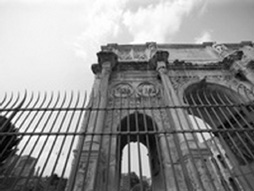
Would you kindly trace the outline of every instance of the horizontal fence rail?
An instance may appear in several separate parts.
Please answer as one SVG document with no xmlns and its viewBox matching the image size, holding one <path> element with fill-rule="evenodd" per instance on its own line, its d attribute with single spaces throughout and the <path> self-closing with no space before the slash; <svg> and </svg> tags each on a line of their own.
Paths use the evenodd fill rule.
<svg viewBox="0 0 254 191">
<path fill-rule="evenodd" d="M 118 98 L 108 96 L 107 107 L 100 107 L 101 100 L 100 95 L 91 95 L 88 101 L 86 93 L 60 93 L 42 94 L 38 93 L 8 94 L 0 98 L 0 191 L 18 190 L 25 191 L 64 190 L 68 191 L 85 190 L 102 190 L 133 191 L 140 190 L 144 191 L 159 190 L 223 190 L 227 191 L 254 190 L 254 95 L 252 91 L 239 88 L 238 93 L 234 94 L 209 86 L 201 88 L 195 86 L 185 92 L 180 104 L 167 103 L 162 96 Z M 99 127 L 99 120 L 103 120 L 102 128 Z"/>
</svg>

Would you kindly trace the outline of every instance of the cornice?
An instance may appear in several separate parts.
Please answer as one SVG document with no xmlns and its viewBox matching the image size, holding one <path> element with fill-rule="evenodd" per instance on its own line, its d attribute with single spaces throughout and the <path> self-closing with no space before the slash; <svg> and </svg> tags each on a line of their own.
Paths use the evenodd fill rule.
<svg viewBox="0 0 254 191">
<path fill-rule="evenodd" d="M 166 65 L 166 70 L 230 70 L 236 61 L 242 60 L 245 55 L 241 47 L 248 47 L 250 48 L 254 45 L 250 42 L 244 42 L 240 43 L 230 44 L 225 44 L 205 43 L 197 45 L 193 44 L 185 45 L 187 44 L 167 44 L 159 45 L 155 43 L 148 43 L 144 45 L 123 45 L 111 44 L 102 47 L 102 51 L 98 55 L 98 64 L 92 64 L 92 71 L 96 74 L 102 71 L 102 63 L 106 61 L 113 63 L 111 67 L 112 71 L 132 71 L 136 70 L 139 71 L 156 70 L 157 62 L 163 61 Z M 195 59 L 191 60 L 189 59 L 181 58 L 181 54 L 179 54 L 179 58 L 174 59 L 174 56 L 168 56 L 177 53 L 175 52 L 171 53 L 169 48 L 173 48 L 177 48 L 190 49 L 199 47 L 209 52 L 213 51 L 213 55 L 221 55 L 213 59 L 209 58 Z M 253 70 L 253 59 L 247 63 L 243 63 L 249 69 Z"/>
</svg>

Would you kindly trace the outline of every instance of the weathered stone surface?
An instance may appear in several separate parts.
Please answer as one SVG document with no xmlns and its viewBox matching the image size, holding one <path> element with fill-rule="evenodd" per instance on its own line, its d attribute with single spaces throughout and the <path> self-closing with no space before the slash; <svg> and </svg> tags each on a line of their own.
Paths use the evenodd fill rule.
<svg viewBox="0 0 254 191">
<path fill-rule="evenodd" d="M 95 163 L 89 163 L 89 169 L 97 169 L 92 173 L 97 173 L 97 177 L 87 171 L 88 177 L 82 182 L 83 173 L 81 165 L 78 172 L 77 182 L 74 190 L 80 190 L 80 184 L 95 185 L 95 187 L 85 186 L 88 190 L 103 190 L 107 184 L 109 190 L 117 190 L 117 186 L 120 180 L 120 165 L 121 157 L 120 150 L 124 146 L 119 140 L 118 132 L 125 128 L 123 121 L 134 116 L 145 116 L 142 120 L 148 120 L 148 131 L 156 130 L 157 134 L 151 135 L 149 139 L 154 146 L 150 149 L 152 165 L 152 180 L 154 190 L 168 190 L 172 191 L 179 190 L 203 190 L 210 191 L 219 190 L 223 191 L 231 188 L 229 180 L 232 176 L 229 172 L 239 173 L 240 171 L 247 172 L 246 167 L 233 167 L 231 160 L 227 158 L 228 170 L 224 167 L 217 157 L 219 153 L 224 159 L 228 149 L 218 140 L 213 140 L 202 144 L 198 142 L 195 134 L 174 133 L 174 131 L 186 131 L 194 129 L 188 115 L 188 110 L 182 106 L 188 106 L 184 99 L 185 93 L 192 88 L 203 88 L 210 84 L 215 92 L 217 85 L 220 90 L 224 88 L 226 93 L 232 91 L 238 94 L 243 102 L 254 100 L 253 89 L 254 77 L 253 63 L 254 56 L 253 43 L 217 44 L 212 42 L 200 44 L 163 44 L 149 43 L 142 45 L 124 45 L 110 44 L 106 46 L 102 46 L 102 50 L 98 55 L 99 64 L 93 65 L 92 70 L 97 76 L 93 90 L 93 102 L 104 108 L 112 109 L 105 112 L 93 111 L 88 125 L 90 133 L 96 125 L 96 132 L 109 133 L 102 138 L 100 152 L 105 160 L 101 161 L 98 154 L 94 154 Z M 238 178 L 239 183 L 245 190 L 249 190 L 249 186 L 243 178 Z M 143 135 L 139 135 L 140 140 L 144 143 L 147 138 Z M 136 136 L 130 136 L 132 141 L 137 141 Z M 97 139 L 93 142 L 100 143 L 101 139 Z M 247 179 L 254 178 L 248 174 Z M 166 175 L 167 181 L 163 182 Z M 219 167 L 215 167 L 218 161 Z M 141 129 L 146 127 L 140 125 Z M 84 162 L 87 157 L 83 157 Z M 139 125 L 143 123 L 138 121 Z"/>
</svg>

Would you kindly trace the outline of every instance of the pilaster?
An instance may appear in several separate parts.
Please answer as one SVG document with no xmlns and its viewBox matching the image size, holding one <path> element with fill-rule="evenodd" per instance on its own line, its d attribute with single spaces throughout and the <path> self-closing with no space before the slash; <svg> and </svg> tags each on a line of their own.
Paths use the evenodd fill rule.
<svg viewBox="0 0 254 191">
<path fill-rule="evenodd" d="M 204 158 L 203 153 L 200 153 L 201 148 L 197 143 L 196 137 L 191 134 L 178 134 L 178 136 L 173 135 L 176 143 L 177 151 L 178 149 L 179 164 L 182 168 L 181 171 L 182 171 L 187 188 L 181 188 L 181 190 L 189 189 L 202 190 L 205 188 L 211 191 L 215 189 L 214 184 L 208 181 L 212 177 L 208 177 L 209 169 L 203 169 L 204 163 Z M 170 128 L 177 130 L 188 130 L 192 128 L 192 125 L 188 119 L 187 113 L 184 109 L 180 107 L 182 104 L 174 89 L 173 85 L 168 76 L 168 72 L 167 68 L 168 60 L 169 53 L 165 51 L 157 51 L 154 59 L 156 63 L 156 67 L 158 72 L 161 79 L 164 90 L 165 95 L 165 105 L 172 107 L 176 106 L 176 108 L 168 109 L 170 120 Z M 162 148 L 167 144 L 166 140 L 161 139 Z M 167 173 L 172 171 L 166 165 L 165 170 L 166 168 Z M 203 147 L 203 150 L 209 153 L 209 149 Z M 166 164 L 169 162 L 167 155 L 165 155 L 166 160 Z"/>
<path fill-rule="evenodd" d="M 104 153 L 102 153 L 100 148 L 101 142 L 101 135 L 86 135 L 86 133 L 92 134 L 94 133 L 98 134 L 103 132 L 105 117 L 105 108 L 107 107 L 108 85 L 112 69 L 115 65 L 117 61 L 117 56 L 112 52 L 100 52 L 97 54 L 98 58 L 98 64 L 93 64 L 92 69 L 96 76 L 91 95 L 89 106 L 87 106 L 91 108 L 91 111 L 88 110 L 85 117 L 85 122 L 82 127 L 81 131 L 83 131 L 85 136 L 80 137 L 77 149 L 78 151 L 74 156 L 74 162 L 71 173 L 71 177 L 75 177 L 75 179 L 70 180 L 69 184 L 68 189 L 76 191 L 86 190 L 90 191 L 97 190 L 97 183 L 100 184 L 102 175 L 101 176 L 102 170 L 97 168 L 104 165 L 100 165 L 103 161 Z"/>
<path fill-rule="evenodd" d="M 161 79 L 163 88 L 164 90 L 164 98 L 165 106 L 173 106 L 172 97 L 175 96 L 171 93 L 173 93 L 170 88 L 172 85 L 167 75 L 167 71 L 166 64 L 168 64 L 168 59 L 169 53 L 166 51 L 157 51 L 153 58 L 152 59 L 152 63 L 153 65 L 157 70 Z M 177 148 L 173 148 L 169 149 L 172 150 L 176 149 L 178 151 L 177 154 L 179 156 L 173 156 L 173 158 L 170 158 L 169 153 L 162 153 L 164 169 L 164 173 L 167 178 L 167 183 L 166 181 L 167 189 L 170 190 L 177 190 L 177 186 L 180 185 L 186 185 L 179 182 L 175 182 L 173 174 L 173 170 L 178 171 L 177 174 L 181 174 L 185 177 L 181 180 L 183 181 L 186 180 L 186 182 L 189 180 L 187 176 L 187 169 L 177 168 L 177 165 L 173 165 L 173 169 L 171 164 L 175 164 L 178 162 L 178 158 L 182 159 L 182 152 L 179 145 L 175 144 Z M 169 119 L 170 127 L 170 128 L 175 129 L 180 129 L 180 127 L 176 125 L 177 119 L 176 113 L 173 110 L 169 109 L 167 111 Z M 170 141 L 169 135 L 163 135 L 159 136 L 160 143 L 160 147 L 164 150 L 168 150 L 168 147 L 172 147 L 172 145 L 169 145 Z M 179 138 L 175 135 L 173 135 L 174 142 L 177 143 L 179 142 Z M 181 166 L 184 168 L 185 164 L 184 165 L 182 160 L 179 165 L 179 167 Z M 179 189 L 183 190 L 187 190 L 187 187 L 182 187 Z M 187 184 L 191 185 L 192 184 L 188 183 Z M 181 139 L 183 140 L 182 136 Z"/>
<path fill-rule="evenodd" d="M 155 56 L 155 59 L 157 63 L 157 70 L 161 79 L 164 90 L 165 96 L 164 94 L 165 105 L 172 107 L 177 106 L 177 107 L 182 105 L 180 100 L 175 91 L 173 85 L 168 76 L 168 72 L 167 68 L 168 60 L 169 53 L 165 51 L 158 51 Z M 177 130 L 189 130 L 191 127 L 191 123 L 188 121 L 186 112 L 182 108 L 178 107 L 180 108 L 169 109 L 170 117 L 172 117 L 171 127 L 169 128 L 173 128 Z M 193 146 L 192 141 L 195 142 L 194 137 L 194 136 L 193 136 L 189 134 L 185 135 L 185 137 L 182 135 L 179 136 L 180 144 L 185 143 L 187 139 L 189 142 L 189 146 Z M 183 146 L 184 150 L 188 149 Z"/>
</svg>

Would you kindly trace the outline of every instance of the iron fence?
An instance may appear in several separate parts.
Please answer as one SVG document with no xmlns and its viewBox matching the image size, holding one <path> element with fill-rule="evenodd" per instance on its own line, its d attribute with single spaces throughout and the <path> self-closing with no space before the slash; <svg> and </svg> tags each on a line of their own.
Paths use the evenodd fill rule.
<svg viewBox="0 0 254 191">
<path fill-rule="evenodd" d="M 254 106 L 253 102 L 254 98 L 252 91 L 240 87 L 237 95 L 220 89 L 215 89 L 211 86 L 201 87 L 194 87 L 186 91 L 181 105 L 166 104 L 162 97 L 132 98 L 136 103 L 130 107 L 131 98 L 109 98 L 106 109 L 98 107 L 100 100 L 91 95 L 88 103 L 86 93 L 42 94 L 30 93 L 5 95 L 1 100 L 0 117 L 0 190 L 86 190 L 91 184 L 94 190 L 169 190 L 169 185 L 174 190 L 254 190 Z M 101 112 L 103 112 L 104 128 L 100 130 L 96 129 L 96 123 Z M 90 174 L 90 164 L 95 159 L 94 174 Z M 94 155 L 94 143 L 98 146 L 96 155 Z M 83 155 L 84 147 L 86 154 L 85 158 Z M 91 121 L 95 121 L 90 128 Z M 237 99 L 241 94 L 242 99 Z"/>
</svg>

